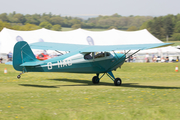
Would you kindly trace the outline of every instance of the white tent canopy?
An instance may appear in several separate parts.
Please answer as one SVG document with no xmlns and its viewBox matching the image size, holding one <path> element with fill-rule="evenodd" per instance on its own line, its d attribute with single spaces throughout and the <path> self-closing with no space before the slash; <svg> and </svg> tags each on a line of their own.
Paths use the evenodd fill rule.
<svg viewBox="0 0 180 120">
<path fill-rule="evenodd" d="M 78 44 L 82 44 L 89 45 L 87 44 L 102 45 L 115 45 L 120 44 L 118 45 L 127 44 L 137 44 L 156 43 L 162 43 L 162 41 L 161 41 L 148 32 L 146 29 L 137 31 L 130 31 L 132 32 L 127 31 L 123 31 L 114 29 L 103 31 L 89 31 L 82 29 L 78 29 L 70 31 L 56 31 L 48 30 L 43 28 L 38 30 L 28 31 L 18 31 L 5 28 L 1 31 L 0 36 L 0 53 L 7 53 L 10 51 L 14 52 L 13 51 L 13 47 L 17 41 L 23 40 L 29 42 L 27 43 L 32 43 L 41 41 L 48 42 L 67 43 Z M 180 52 L 180 50 L 176 49 L 172 48 L 168 48 L 168 50 L 176 52 Z M 149 50 L 145 50 L 146 53 L 150 52 Z M 91 43 L 87 42 L 90 41 Z M 167 50 L 166 47 L 165 50 Z"/>
</svg>

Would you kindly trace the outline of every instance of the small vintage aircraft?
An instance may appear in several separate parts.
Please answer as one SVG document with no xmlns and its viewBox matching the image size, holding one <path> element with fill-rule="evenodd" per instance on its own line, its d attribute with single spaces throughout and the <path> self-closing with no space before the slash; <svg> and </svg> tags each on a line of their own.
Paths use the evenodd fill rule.
<svg viewBox="0 0 180 120">
<path fill-rule="evenodd" d="M 97 46 L 87 45 L 67 44 L 59 43 L 41 42 L 33 43 L 29 45 L 26 41 L 20 41 L 15 44 L 14 48 L 13 57 L 13 65 L 14 69 L 18 71 L 23 71 L 16 78 L 20 78 L 22 73 L 29 72 L 59 72 L 80 73 L 94 73 L 97 75 L 92 78 L 92 82 L 95 84 L 99 83 L 100 79 L 106 74 L 113 80 L 116 86 L 120 86 L 122 82 L 120 78 L 115 78 L 112 72 L 114 70 L 115 70 L 123 64 L 127 58 L 128 58 L 127 53 L 132 50 L 136 50 L 137 51 L 130 55 L 132 55 L 136 53 L 141 50 L 153 48 L 167 46 L 172 44 L 170 43 L 162 43 L 146 44 L 142 44 L 120 45 L 108 45 L 104 46 L 96 45 Z M 42 61 L 37 60 L 31 49 L 54 50 L 61 52 L 59 51 L 65 51 L 69 53 L 60 56 Z M 116 53 L 115 50 L 125 50 L 127 51 L 122 54 L 123 53 Z M 99 76 L 102 72 L 103 73 L 101 77 Z M 96 53 L 99 52 L 98 54 Z"/>
</svg>

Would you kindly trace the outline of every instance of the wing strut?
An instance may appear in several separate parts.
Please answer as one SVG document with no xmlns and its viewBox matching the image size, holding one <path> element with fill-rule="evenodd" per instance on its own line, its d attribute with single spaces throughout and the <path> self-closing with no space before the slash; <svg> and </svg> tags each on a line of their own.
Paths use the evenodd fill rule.
<svg viewBox="0 0 180 120">
<path fill-rule="evenodd" d="M 140 49 L 138 50 L 132 54 L 127 57 L 126 58 L 126 59 L 140 51 Z"/>
<path fill-rule="evenodd" d="M 57 52 L 61 54 L 62 56 L 63 54 L 63 53 L 59 51 L 55 50 Z"/>
</svg>

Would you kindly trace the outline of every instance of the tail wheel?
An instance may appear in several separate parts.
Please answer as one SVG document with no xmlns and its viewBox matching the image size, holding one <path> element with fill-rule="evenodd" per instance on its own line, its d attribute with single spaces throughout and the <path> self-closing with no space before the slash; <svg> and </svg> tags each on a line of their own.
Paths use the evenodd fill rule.
<svg viewBox="0 0 180 120">
<path fill-rule="evenodd" d="M 116 78 L 114 81 L 114 85 L 116 86 L 120 86 L 122 82 L 120 78 Z"/>
<path fill-rule="evenodd" d="M 19 79 L 22 77 L 19 75 L 16 77 Z"/>
<path fill-rule="evenodd" d="M 92 79 L 92 81 L 94 84 L 98 84 L 99 82 L 99 78 L 96 76 L 95 75 Z"/>
</svg>

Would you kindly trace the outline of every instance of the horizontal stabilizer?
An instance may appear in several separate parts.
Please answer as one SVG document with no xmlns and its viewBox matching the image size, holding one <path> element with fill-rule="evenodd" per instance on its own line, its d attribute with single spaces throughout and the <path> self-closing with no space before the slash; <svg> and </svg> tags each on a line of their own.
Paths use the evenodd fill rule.
<svg viewBox="0 0 180 120">
<path fill-rule="evenodd" d="M 26 62 L 20 65 L 21 66 L 35 66 L 45 63 L 41 61 L 36 61 L 38 62 Z"/>
<path fill-rule="evenodd" d="M 11 65 L 12 65 L 12 61 L 8 62 L 7 62 L 4 64 Z"/>
</svg>

